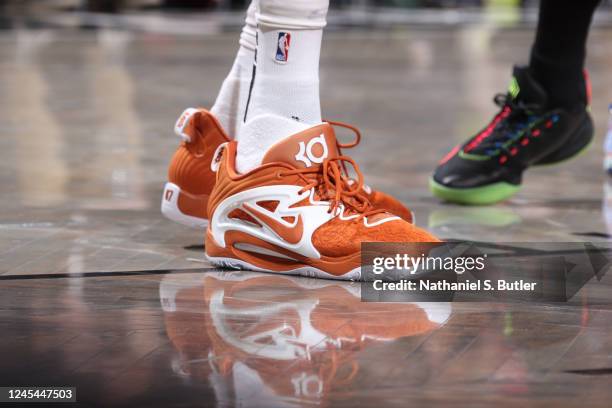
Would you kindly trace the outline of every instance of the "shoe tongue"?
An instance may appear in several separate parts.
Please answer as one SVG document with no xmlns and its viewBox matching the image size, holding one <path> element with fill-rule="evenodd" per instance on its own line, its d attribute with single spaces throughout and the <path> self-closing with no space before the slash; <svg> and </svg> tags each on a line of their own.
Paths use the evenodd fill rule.
<svg viewBox="0 0 612 408">
<path fill-rule="evenodd" d="M 308 167 L 319 166 L 325 159 L 338 157 L 339 153 L 334 130 L 328 122 L 315 126 L 281 140 L 270 147 L 262 160 L 262 164 L 277 162 L 287 163 L 296 168 L 304 168 Z"/>
<path fill-rule="evenodd" d="M 539 106 L 545 107 L 548 99 L 546 92 L 538 82 L 533 77 L 529 71 L 528 67 L 521 67 L 515 66 L 513 70 L 513 77 L 510 83 L 508 91 L 513 100 L 522 102 L 526 104 L 533 104 Z"/>
</svg>

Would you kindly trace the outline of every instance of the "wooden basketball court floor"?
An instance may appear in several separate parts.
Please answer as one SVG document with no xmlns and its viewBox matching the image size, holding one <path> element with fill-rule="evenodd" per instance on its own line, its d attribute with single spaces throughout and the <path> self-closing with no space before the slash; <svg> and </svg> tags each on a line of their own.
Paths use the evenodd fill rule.
<svg viewBox="0 0 612 408">
<path fill-rule="evenodd" d="M 610 406 L 612 394 L 612 320 L 610 276 L 588 286 L 571 302 L 562 304 L 443 303 L 360 303 L 359 284 L 216 270 L 203 260 L 202 232 L 186 229 L 160 217 L 159 203 L 167 162 L 179 140 L 170 132 L 176 116 L 188 105 L 210 106 L 237 50 L 234 33 L 203 37 L 100 31 L 13 30 L 0 33 L 0 346 L 0 385 L 75 385 L 81 406 L 434 406 Z M 587 154 L 562 166 L 529 171 L 522 190 L 513 200 L 491 207 L 460 207 L 440 203 L 427 192 L 427 179 L 436 163 L 452 146 L 482 126 L 494 114 L 493 95 L 506 89 L 512 63 L 526 61 L 532 31 L 474 25 L 456 28 L 329 32 L 324 40 L 321 81 L 325 117 L 349 122 L 361 128 L 366 138 L 352 154 L 364 170 L 369 184 L 395 194 L 415 210 L 417 223 L 446 238 L 499 242 L 608 242 L 612 225 L 612 182 L 601 172 L 602 144 L 612 92 L 612 29 L 598 28 L 591 34 L 588 64 L 594 85 L 593 113 L 597 126 L 597 140 Z"/>
</svg>

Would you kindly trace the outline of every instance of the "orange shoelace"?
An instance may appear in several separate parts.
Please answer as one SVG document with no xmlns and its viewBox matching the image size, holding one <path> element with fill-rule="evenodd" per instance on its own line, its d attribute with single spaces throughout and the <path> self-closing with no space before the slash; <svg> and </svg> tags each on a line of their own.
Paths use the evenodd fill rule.
<svg viewBox="0 0 612 408">
<path fill-rule="evenodd" d="M 361 139 L 361 133 L 357 127 L 348 124 L 343 122 L 338 121 L 334 121 L 325 119 L 324 122 L 328 123 L 334 127 L 339 127 L 347 129 L 351 131 L 355 134 L 355 140 L 349 143 L 341 143 L 336 139 L 336 144 L 339 150 L 346 148 L 346 149 L 355 147 L 360 143 Z"/>
<path fill-rule="evenodd" d="M 368 216 L 386 212 L 382 209 L 374 209 L 366 196 L 362 193 L 363 181 L 363 176 L 355 162 L 349 156 L 340 156 L 338 157 L 325 159 L 320 166 L 296 169 L 279 172 L 279 176 L 298 175 L 307 183 L 299 192 L 301 194 L 313 188 L 324 199 L 329 200 L 331 204 L 328 213 L 336 211 L 341 204 L 359 214 L 356 221 Z M 347 164 L 351 165 L 357 175 L 357 182 L 351 182 L 344 174 L 348 174 L 347 169 Z"/>
<path fill-rule="evenodd" d="M 324 119 L 324 123 L 325 121 L 334 127 L 338 127 L 346 129 L 354 133 L 355 138 L 352 142 L 346 143 L 340 143 L 336 138 L 336 144 L 339 154 L 342 155 L 342 149 L 348 149 L 356 147 L 360 143 L 361 139 L 361 134 L 360 130 L 356 127 L 343 122 Z M 344 162 L 343 162 L 343 168 L 345 176 L 354 183 L 357 181 L 350 177 L 350 174 Z"/>
</svg>

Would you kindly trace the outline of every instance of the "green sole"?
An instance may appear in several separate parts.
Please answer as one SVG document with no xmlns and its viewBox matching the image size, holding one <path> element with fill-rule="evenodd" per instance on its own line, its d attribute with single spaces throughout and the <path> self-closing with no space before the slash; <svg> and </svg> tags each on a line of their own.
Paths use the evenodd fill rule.
<svg viewBox="0 0 612 408">
<path fill-rule="evenodd" d="M 435 196 L 443 200 L 459 204 L 472 205 L 487 205 L 496 203 L 504 200 L 519 192 L 520 186 L 509 184 L 511 183 L 499 182 L 486 186 L 471 188 L 449 188 L 438 183 L 432 178 L 430 178 L 430 189 Z"/>
</svg>

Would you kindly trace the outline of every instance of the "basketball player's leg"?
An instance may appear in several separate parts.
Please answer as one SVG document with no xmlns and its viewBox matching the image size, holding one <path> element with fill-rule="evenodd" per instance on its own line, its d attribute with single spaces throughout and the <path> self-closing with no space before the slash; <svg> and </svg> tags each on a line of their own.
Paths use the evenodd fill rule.
<svg viewBox="0 0 612 408">
<path fill-rule="evenodd" d="M 281 0 L 265 0 L 260 2 L 260 8 L 257 17 L 257 37 L 256 68 L 250 98 L 245 111 L 245 124 L 240 129 L 237 135 L 238 144 L 237 169 L 241 172 L 245 172 L 259 165 L 267 148 L 287 136 L 321 123 L 321 112 L 319 94 L 319 63 L 322 38 L 330 0 L 296 0 L 289 2 Z"/>
<path fill-rule="evenodd" d="M 263 0 L 258 8 L 257 21 L 257 34 L 256 69 L 253 76 L 252 91 L 243 115 L 245 122 L 239 129 L 236 163 L 237 170 L 244 173 L 260 165 L 267 149 L 288 136 L 305 130 L 322 123 L 319 92 L 319 64 L 322 40 L 329 4 L 329 0 L 296 0 L 289 2 L 281 0 Z M 410 222 L 414 221 L 412 212 L 398 200 L 390 195 L 373 189 L 365 185 L 362 192 L 376 208 L 386 210 Z"/>
<path fill-rule="evenodd" d="M 184 140 L 174 156 L 170 165 L 168 182 L 162 198 L 162 212 L 171 219 L 191 226 L 200 227 L 208 224 L 208 198 L 216 180 L 212 172 L 212 163 L 219 146 L 235 138 L 239 140 L 238 168 L 243 171 L 258 165 L 267 147 L 291 133 L 321 123 L 318 71 L 321 41 L 328 5 L 328 1 L 266 2 L 261 13 L 256 16 L 260 1 L 253 0 L 250 5 L 240 39 L 240 46 L 233 67 L 224 82 L 211 110 L 189 109 L 179 118 L 175 130 Z M 378 208 L 382 208 L 412 223 L 412 212 L 396 199 L 389 195 L 364 186 L 362 193 Z M 256 47 L 262 57 L 259 67 L 255 70 Z M 251 124 L 245 132 L 241 129 L 248 118 Z M 259 19 L 259 44 L 257 44 L 257 19 Z"/>
<path fill-rule="evenodd" d="M 208 203 L 210 220 L 205 243 L 206 254 L 210 262 L 218 265 L 275 272 L 348 279 L 359 279 L 361 272 L 361 242 L 439 242 L 436 238 L 399 217 L 373 205 L 364 189 L 363 178 L 354 162 L 340 152 L 332 124 L 321 121 L 319 94 L 319 60 L 323 29 L 329 4 L 327 0 L 260 0 L 260 9 L 257 15 L 257 33 L 256 68 L 250 97 L 246 110 L 244 125 L 239 128 L 236 142 L 227 143 L 219 160 L 216 184 Z M 357 180 L 352 184 L 345 173 L 346 165 L 354 165 Z"/>
<path fill-rule="evenodd" d="M 583 0 L 579 1 L 565 0 L 541 0 L 538 27 L 530 58 L 529 69 L 535 80 L 546 90 L 550 105 L 572 109 L 578 104 L 584 105 L 586 101 L 584 78 L 583 74 L 586 55 L 586 44 L 589 31 L 594 12 L 601 0 Z"/>
<path fill-rule="evenodd" d="M 259 5 L 259 0 L 252 0 L 247 10 L 247 14 L 244 25 L 241 32 L 238 51 L 230 72 L 224 81 L 214 104 L 210 110 L 220 123 L 230 137 L 235 137 L 243 121 L 243 117 L 247 102 L 253 73 L 256 47 L 256 15 Z"/>
<path fill-rule="evenodd" d="M 495 101 L 500 107 L 499 113 L 477 134 L 451 151 L 438 166 L 430 182 L 431 189 L 435 195 L 448 201 L 466 204 L 490 204 L 506 199 L 516 193 L 520 187 L 524 170 L 533 165 L 552 164 L 561 162 L 576 155 L 588 146 L 593 137 L 593 125 L 587 110 L 590 90 L 584 67 L 586 52 L 586 41 L 593 14 L 600 0 L 575 1 L 571 0 L 542 0 L 536 37 L 532 48 L 529 66 L 515 68 L 508 94 L 496 96 Z"/>
<path fill-rule="evenodd" d="M 170 219 L 189 226 L 202 228 L 208 224 L 208 215 L 207 204 L 209 196 L 215 184 L 215 176 L 212 169 L 212 163 L 218 147 L 236 136 L 243 121 L 253 74 L 256 45 L 256 14 L 259 0 L 252 0 L 247 12 L 245 23 L 242 29 L 239 42 L 237 40 L 238 51 L 229 73 L 223 82 L 214 104 L 210 110 L 190 108 L 184 111 L 176 122 L 175 132 L 183 140 L 171 159 L 168 172 L 168 180 L 163 191 L 161 208 L 163 214 Z"/>
</svg>

